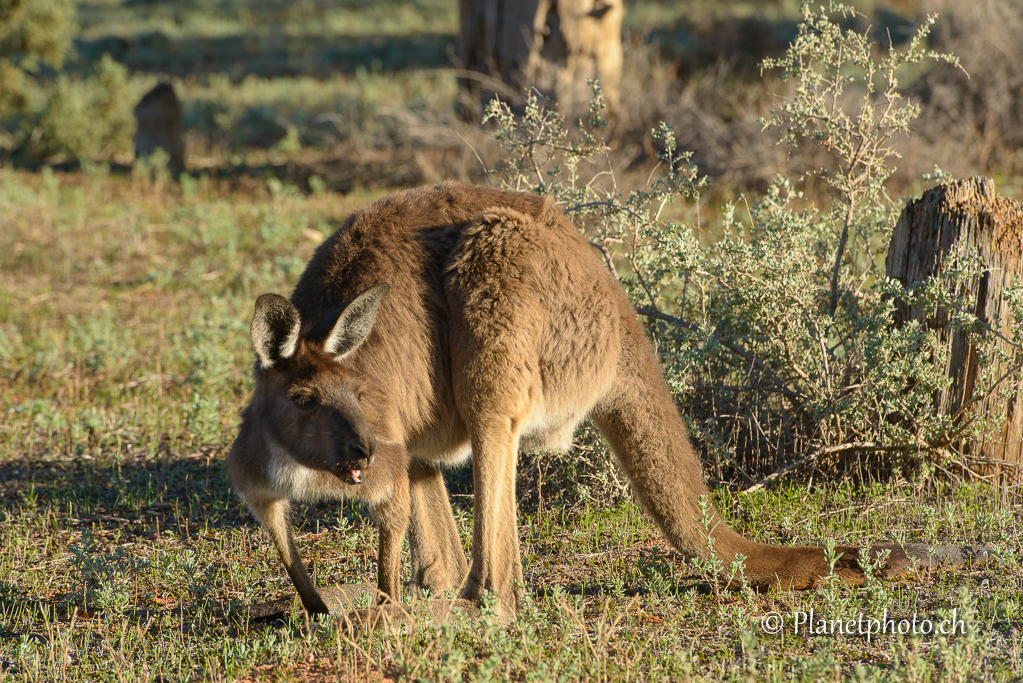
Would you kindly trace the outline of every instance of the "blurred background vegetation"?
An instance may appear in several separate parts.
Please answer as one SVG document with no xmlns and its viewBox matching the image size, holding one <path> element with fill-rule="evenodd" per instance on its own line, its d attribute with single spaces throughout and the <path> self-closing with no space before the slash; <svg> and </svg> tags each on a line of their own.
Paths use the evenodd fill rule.
<svg viewBox="0 0 1023 683">
<path fill-rule="evenodd" d="M 182 103 L 190 169 L 222 176 L 286 176 L 308 189 L 308 176 L 317 175 L 332 189 L 405 186 L 451 178 L 477 181 L 496 154 L 476 123 L 457 118 L 458 6 L 454 0 L 381 1 L 343 0 L 182 0 L 173 3 L 150 0 L 7 0 L 0 5 L 0 159 L 32 167 L 86 160 L 131 163 L 134 104 L 161 79 L 172 82 Z M 609 136 L 619 167 L 637 169 L 644 178 L 656 159 L 647 134 L 661 120 L 676 127 L 681 148 L 694 151 L 694 161 L 726 194 L 752 189 L 763 191 L 772 178 L 821 165 L 811 149 L 786 154 L 759 126 L 785 86 L 759 70 L 763 57 L 780 55 L 795 36 L 800 11 L 796 0 L 632 0 L 625 5 L 622 105 Z M 994 175 L 1002 188 L 1021 162 L 1020 102 L 1023 95 L 1023 4 L 1015 0 L 857 0 L 857 23 L 881 44 L 904 42 L 928 12 L 941 14 L 931 46 L 960 55 L 965 72 L 945 65 L 921 68 L 901 85 L 925 107 L 912 139 L 902 142 L 904 159 L 895 183 L 912 192 L 914 180 L 937 165 L 957 176 L 978 173 Z"/>
</svg>

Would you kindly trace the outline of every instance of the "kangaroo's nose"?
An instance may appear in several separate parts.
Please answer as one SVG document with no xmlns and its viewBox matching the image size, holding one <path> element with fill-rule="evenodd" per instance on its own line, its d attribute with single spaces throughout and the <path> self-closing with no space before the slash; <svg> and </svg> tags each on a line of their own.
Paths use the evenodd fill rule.
<svg viewBox="0 0 1023 683">
<path fill-rule="evenodd" d="M 365 443 L 360 438 L 354 438 L 349 442 L 348 447 L 349 453 L 354 457 L 367 460 L 371 458 L 376 448 L 375 442 L 371 440 Z"/>
</svg>

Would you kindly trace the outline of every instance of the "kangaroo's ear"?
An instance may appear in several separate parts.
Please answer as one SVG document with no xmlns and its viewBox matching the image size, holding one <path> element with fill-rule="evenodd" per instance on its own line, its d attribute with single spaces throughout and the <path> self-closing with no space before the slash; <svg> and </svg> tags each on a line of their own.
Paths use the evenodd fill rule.
<svg viewBox="0 0 1023 683">
<path fill-rule="evenodd" d="M 299 336 L 300 318 L 298 310 L 285 298 L 276 294 L 263 294 L 256 301 L 254 315 L 250 329 L 253 346 L 263 369 L 268 369 L 274 365 L 277 360 L 289 358 L 295 352 Z"/>
<path fill-rule="evenodd" d="M 388 282 L 379 282 L 361 294 L 341 312 L 331 332 L 324 343 L 324 351 L 335 356 L 336 361 L 342 360 L 354 352 L 370 334 L 382 301 L 389 289 Z"/>
</svg>

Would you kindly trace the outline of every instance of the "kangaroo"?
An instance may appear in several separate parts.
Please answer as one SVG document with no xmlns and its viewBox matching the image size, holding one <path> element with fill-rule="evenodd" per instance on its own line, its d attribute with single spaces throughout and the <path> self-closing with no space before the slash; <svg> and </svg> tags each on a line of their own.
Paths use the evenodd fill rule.
<svg viewBox="0 0 1023 683">
<path fill-rule="evenodd" d="M 588 416 L 608 440 L 641 505 L 673 545 L 686 556 L 707 556 L 708 543 L 700 523 L 699 497 L 709 493 L 696 454 L 645 333 L 626 294 L 575 227 L 551 200 L 534 195 L 450 183 L 396 193 L 352 214 L 334 234 L 319 246 L 293 291 L 290 308 L 278 297 L 273 314 L 252 325 L 258 355 L 256 396 L 246 414 L 246 424 L 266 420 L 265 436 L 251 459 L 251 469 L 274 471 L 259 480 L 303 482 L 300 466 L 317 469 L 320 457 L 348 463 L 335 447 L 357 433 L 356 455 L 371 456 L 375 443 L 403 444 L 408 454 L 412 585 L 437 592 L 461 585 L 461 598 L 477 602 L 484 590 L 495 592 L 502 615 L 513 616 L 524 588 L 516 522 L 515 473 L 519 448 L 569 447 L 576 426 Z M 745 579 L 755 588 L 808 589 L 831 572 L 822 547 L 777 547 L 749 541 L 718 519 L 711 532 L 715 553 L 726 563 L 745 555 Z M 462 462 L 472 454 L 474 501 L 471 564 L 467 566 L 440 469 Z M 880 575 L 894 575 L 918 561 L 926 565 L 964 560 L 972 549 L 893 546 L 868 547 L 869 556 L 884 559 Z M 849 583 L 864 581 L 857 547 L 840 547 L 835 573 Z M 305 576 L 279 515 L 270 522 L 293 578 Z M 298 429 L 288 426 L 303 414 L 295 402 L 306 396 L 323 403 L 324 415 Z M 304 387 L 317 386 L 315 399 Z"/>
<path fill-rule="evenodd" d="M 374 305 L 388 291 L 385 283 L 373 288 L 362 300 L 364 305 L 351 306 L 339 315 L 331 328 L 299 339 L 299 315 L 291 303 L 279 295 L 266 294 L 258 298 L 250 331 L 256 355 L 254 396 L 243 414 L 243 424 L 227 459 L 227 471 L 234 489 L 267 529 L 307 612 L 328 613 L 328 607 L 315 587 L 298 552 L 289 518 L 290 500 L 351 499 L 366 503 L 379 527 L 378 586 L 381 600 L 400 601 L 400 554 L 410 515 L 408 455 L 403 443 L 380 441 L 368 427 L 359 405 L 366 393 L 358 377 L 346 372 L 343 362 L 363 341 L 377 311 Z"/>
</svg>

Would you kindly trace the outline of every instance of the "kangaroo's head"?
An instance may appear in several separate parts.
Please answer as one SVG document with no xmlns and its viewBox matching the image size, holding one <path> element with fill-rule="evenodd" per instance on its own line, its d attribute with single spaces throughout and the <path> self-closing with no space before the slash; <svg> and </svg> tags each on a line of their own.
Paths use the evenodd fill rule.
<svg viewBox="0 0 1023 683">
<path fill-rule="evenodd" d="M 360 295 L 347 306 L 301 336 L 302 323 L 298 310 L 285 298 L 275 294 L 264 294 L 257 299 L 251 327 L 251 337 L 257 357 L 253 400 L 246 414 L 246 422 L 303 466 L 331 473 L 350 484 L 361 483 L 363 470 L 370 465 L 377 443 L 366 421 L 361 404 L 365 393 L 360 380 L 346 369 L 344 361 L 356 351 L 369 335 L 381 303 L 389 288 L 388 283 L 379 283 Z"/>
</svg>

